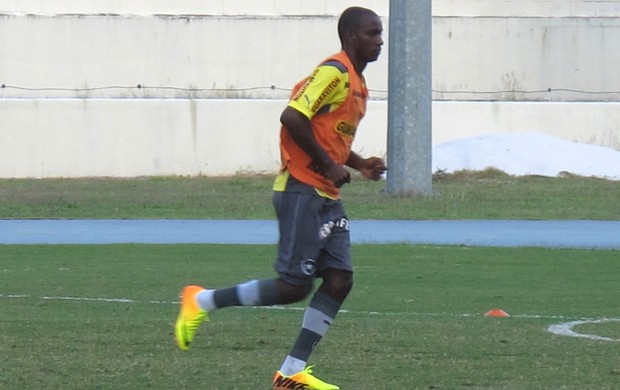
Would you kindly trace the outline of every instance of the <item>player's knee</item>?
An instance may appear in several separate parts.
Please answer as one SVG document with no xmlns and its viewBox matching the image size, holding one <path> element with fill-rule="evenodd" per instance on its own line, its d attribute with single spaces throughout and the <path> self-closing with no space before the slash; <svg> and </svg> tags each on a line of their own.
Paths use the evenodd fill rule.
<svg viewBox="0 0 620 390">
<path fill-rule="evenodd" d="M 307 284 L 297 285 L 288 283 L 281 279 L 278 287 L 281 304 L 286 304 L 298 302 L 304 299 L 309 295 L 312 290 L 313 284 Z"/>
<path fill-rule="evenodd" d="M 324 282 L 320 289 L 333 298 L 342 301 L 347 297 L 353 286 L 353 273 L 345 271 L 332 271 L 334 272 L 329 272 L 324 275 Z"/>
<path fill-rule="evenodd" d="M 347 273 L 343 273 L 341 277 L 337 278 L 337 287 L 336 285 L 337 290 L 341 292 L 341 294 L 348 295 L 351 290 L 352 290 L 353 286 L 353 274 L 349 272 L 345 272 Z"/>
</svg>

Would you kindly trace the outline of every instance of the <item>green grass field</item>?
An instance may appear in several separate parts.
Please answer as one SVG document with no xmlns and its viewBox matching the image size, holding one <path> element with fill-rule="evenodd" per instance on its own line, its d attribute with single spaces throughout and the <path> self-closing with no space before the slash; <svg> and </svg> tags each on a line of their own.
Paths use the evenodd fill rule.
<svg viewBox="0 0 620 390">
<path fill-rule="evenodd" d="M 618 350 L 620 343 L 620 251 L 611 251 L 388 245 L 355 245 L 352 250 L 356 269 L 356 285 L 342 312 L 312 357 L 316 375 L 349 390 L 420 389 L 620 389 Z M 179 288 L 191 282 L 219 288 L 252 278 L 273 276 L 271 266 L 276 250 L 275 246 L 213 245 L 0 245 L 0 389 L 167 389 L 266 389 L 298 332 L 304 303 L 282 308 L 232 308 L 213 313 L 211 322 L 202 327 L 191 351 L 183 352 L 175 348 L 172 332 Z M 237 176 L 229 178 L 175 178 L 0 180 L 0 218 L 193 218 L 272 219 L 270 192 L 272 176 Z M 553 178 L 508 176 L 492 170 L 435 176 L 433 197 L 390 197 L 381 192 L 384 184 L 357 180 L 343 190 L 345 205 L 352 219 L 579 219 L 620 220 L 620 182 L 578 177 Z M 550 325 L 586 320 L 612 319 L 600 323 L 588 321 L 571 329 L 578 333 L 615 339 L 611 341 L 554 335 L 547 330 Z M 503 309 L 511 315 L 508 319 L 483 316 L 490 309 Z"/>
<path fill-rule="evenodd" d="M 128 179 L 80 179 L 0 180 L 0 218 L 178 218 L 201 219 L 274 219 L 271 197 L 272 175 L 257 176 L 241 175 L 230 177 L 159 177 Z M 435 175 L 432 196 L 409 196 L 401 197 L 387 196 L 384 192 L 385 182 L 371 182 L 354 175 L 352 183 L 343 187 L 343 201 L 351 219 L 523 219 L 527 220 L 572 219 L 620 220 L 620 181 L 580 177 L 549 178 L 536 176 L 514 177 L 492 169 L 480 172 L 461 172 L 451 175 Z"/>
<path fill-rule="evenodd" d="M 618 343 L 555 335 L 546 331 L 550 325 L 581 319 L 619 318 L 620 264 L 617 251 L 447 247 L 396 245 L 353 246 L 357 280 L 353 293 L 312 358 L 316 374 L 347 389 L 615 389 L 619 387 Z M 176 349 L 171 331 L 177 310 L 175 298 L 182 284 L 201 283 L 217 288 L 255 277 L 270 276 L 275 246 L 167 245 L 108 245 L 98 246 L 1 246 L 0 287 L 0 389 L 269 389 L 272 375 L 289 349 L 300 325 L 302 304 L 280 309 L 230 308 L 213 313 L 212 321 L 202 326 L 192 349 L 185 352 Z M 577 326 L 574 331 L 620 339 L 620 321 Z M 483 313 L 498 307 L 510 313 L 510 318 L 486 318 Z"/>
</svg>

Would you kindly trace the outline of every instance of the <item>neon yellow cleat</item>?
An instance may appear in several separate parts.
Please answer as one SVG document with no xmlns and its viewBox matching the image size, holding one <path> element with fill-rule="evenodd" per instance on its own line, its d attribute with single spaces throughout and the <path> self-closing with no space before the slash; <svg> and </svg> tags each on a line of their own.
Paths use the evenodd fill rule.
<svg viewBox="0 0 620 390">
<path fill-rule="evenodd" d="M 313 366 L 308 366 L 303 370 L 291 376 L 285 376 L 279 371 L 276 372 L 273 382 L 273 389 L 277 390 L 290 389 L 328 390 L 339 390 L 340 388 L 335 385 L 327 383 L 313 376 L 312 371 Z"/>
<path fill-rule="evenodd" d="M 199 306 L 197 299 L 197 294 L 205 289 L 203 287 L 192 285 L 184 287 L 180 294 L 180 311 L 175 324 L 175 336 L 178 347 L 182 350 L 188 350 L 197 330 L 202 321 L 208 321 L 208 313 Z"/>
</svg>

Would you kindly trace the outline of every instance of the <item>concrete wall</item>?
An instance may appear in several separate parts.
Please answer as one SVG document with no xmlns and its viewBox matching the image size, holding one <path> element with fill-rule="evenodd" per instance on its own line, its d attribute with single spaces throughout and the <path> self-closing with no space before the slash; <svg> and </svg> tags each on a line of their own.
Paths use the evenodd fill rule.
<svg viewBox="0 0 620 390">
<path fill-rule="evenodd" d="M 0 144 L 3 150 L 0 154 L 0 166 L 3 177 L 59 177 L 110 176 L 127 177 L 149 175 L 218 175 L 249 171 L 275 171 L 279 166 L 278 133 L 274 113 L 283 105 L 282 101 L 237 100 L 233 105 L 227 100 L 203 99 L 12 99 L 3 102 L 2 122 L 11 124 L 0 131 Z M 257 104 L 269 110 L 255 110 Z"/>
<path fill-rule="evenodd" d="M 339 49 L 335 29 L 337 15 L 352 2 L 336 0 L 262 0 L 177 1 L 163 0 L 0 0 L 0 177 L 53 177 L 171 175 L 224 175 L 243 171 L 272 172 L 278 168 L 277 121 L 290 87 L 321 58 Z M 555 0 L 433 0 L 433 40 L 434 144 L 483 133 L 541 131 L 567 139 L 620 149 L 620 74 L 616 68 L 620 61 L 620 8 L 617 1 Z M 354 147 L 363 154 L 386 154 L 387 45 L 381 59 L 368 67 L 366 75 L 374 97 Z M 387 33 L 388 1 L 367 0 L 354 2 L 375 9 L 383 17 Z"/>
<path fill-rule="evenodd" d="M 275 172 L 279 166 L 277 118 L 286 101 L 280 100 L 170 99 L 5 99 L 0 106 L 3 126 L 0 135 L 0 172 L 2 177 L 54 177 L 176 175 L 227 175 L 242 172 Z M 620 123 L 618 103 L 570 103 L 570 111 L 564 103 L 470 102 L 440 102 L 433 103 L 434 143 L 486 133 L 537 131 L 586 143 L 620 145 L 618 130 Z M 355 141 L 354 149 L 363 155 L 386 155 L 386 101 L 372 101 Z"/>
<path fill-rule="evenodd" d="M 32 14 L 108 14 L 131 15 L 153 15 L 157 14 L 180 15 L 205 14 L 214 15 L 334 15 L 352 4 L 371 8 L 381 15 L 387 15 L 389 8 L 389 0 L 213 0 L 84 0 L 0 0 L 0 12 Z M 476 17 L 497 16 L 520 17 L 524 16 L 543 17 L 610 17 L 619 16 L 618 0 L 432 0 L 433 14 L 437 16 L 472 16 Z"/>
<path fill-rule="evenodd" d="M 323 57 L 339 49 L 335 28 L 338 13 L 343 7 L 331 6 L 329 15 L 317 1 L 313 13 L 289 14 L 298 10 L 292 5 L 316 2 L 288 1 L 276 3 L 290 5 L 281 10 L 272 4 L 271 14 L 255 15 L 217 15 L 211 14 L 172 15 L 166 14 L 140 15 L 61 13 L 57 14 L 3 13 L 0 7 L 0 81 L 5 85 L 0 96 L 14 98 L 49 98 L 62 97 L 99 98 L 188 97 L 215 98 L 285 98 L 290 87 Z M 616 71 L 620 60 L 620 17 L 602 16 L 541 17 L 537 16 L 435 16 L 433 24 L 433 77 L 434 99 L 441 100 L 620 101 L 620 72 Z M 387 46 L 378 62 L 368 67 L 366 76 L 376 98 L 387 98 Z M 522 4 L 544 4 L 550 2 L 537 0 Z M 222 4 L 235 4 L 237 0 L 221 1 Z M 384 13 L 386 28 L 389 21 Z M 599 4 L 585 1 L 580 4 Z"/>
</svg>

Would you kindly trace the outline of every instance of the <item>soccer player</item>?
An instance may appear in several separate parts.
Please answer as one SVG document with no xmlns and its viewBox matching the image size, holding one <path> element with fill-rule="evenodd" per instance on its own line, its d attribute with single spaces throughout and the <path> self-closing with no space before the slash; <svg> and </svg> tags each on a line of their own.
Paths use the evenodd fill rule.
<svg viewBox="0 0 620 390">
<path fill-rule="evenodd" d="M 273 201 L 279 224 L 278 256 L 275 262 L 276 277 L 270 279 L 252 280 L 227 288 L 209 289 L 193 285 L 184 287 L 181 293 L 181 307 L 175 326 L 175 334 L 178 346 L 183 350 L 188 349 L 200 324 L 215 310 L 232 306 L 259 306 L 295 303 L 304 299 L 313 291 L 313 279 L 320 278 L 323 282 L 314 293 L 304 314 L 300 333 L 273 379 L 273 389 L 308 389 L 327 390 L 340 388 L 316 378 L 307 364 L 313 349 L 327 332 L 353 285 L 353 270 L 350 255 L 349 222 L 340 199 L 340 187 L 351 180 L 347 166 L 357 170 L 366 178 L 378 181 L 387 168 L 380 157 L 363 158 L 350 150 L 359 123 L 365 113 L 368 93 L 362 73 L 368 63 L 377 60 L 383 44 L 381 19 L 374 11 L 359 7 L 352 7 L 345 10 L 339 18 L 338 29 L 342 50 L 323 61 L 310 75 L 295 86 L 291 99 L 281 115 L 280 143 L 282 167 L 273 185 Z"/>
</svg>

